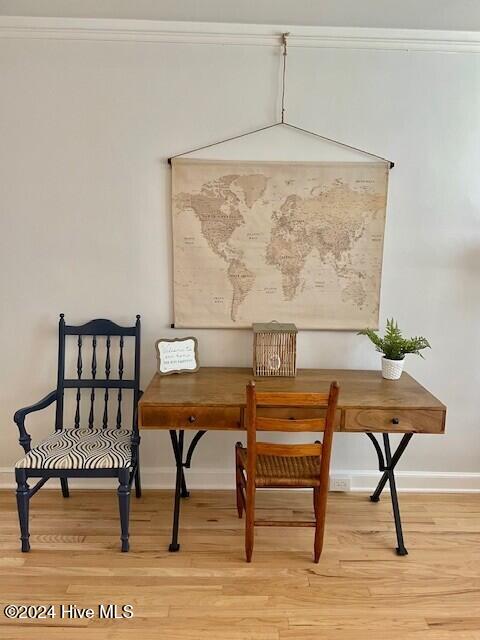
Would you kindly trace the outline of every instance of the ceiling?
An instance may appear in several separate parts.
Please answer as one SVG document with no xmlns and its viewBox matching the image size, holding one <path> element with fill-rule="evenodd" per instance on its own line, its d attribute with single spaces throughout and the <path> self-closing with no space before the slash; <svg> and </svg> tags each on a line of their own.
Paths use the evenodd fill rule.
<svg viewBox="0 0 480 640">
<path fill-rule="evenodd" d="M 129 19 L 239 23 L 356 27 L 364 27 L 480 31 L 480 0 L 176 0 L 0 0 L 0 16 L 24 16 Z"/>
</svg>

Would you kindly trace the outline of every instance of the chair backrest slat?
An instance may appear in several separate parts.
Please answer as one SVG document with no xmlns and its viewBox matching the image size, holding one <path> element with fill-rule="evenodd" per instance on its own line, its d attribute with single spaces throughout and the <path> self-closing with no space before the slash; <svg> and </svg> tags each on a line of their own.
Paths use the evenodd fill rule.
<svg viewBox="0 0 480 640">
<path fill-rule="evenodd" d="M 111 366 L 110 357 L 111 337 L 108 335 L 106 339 L 106 348 L 105 371 L 105 375 L 107 381 L 110 377 Z M 104 401 L 103 424 L 103 428 L 107 428 L 108 424 L 108 411 L 109 391 L 108 387 L 105 387 Z"/>
<path fill-rule="evenodd" d="M 136 337 L 136 331 L 137 325 L 129 327 L 121 326 L 107 319 L 96 319 L 81 325 L 64 325 L 64 335 L 81 335 L 112 336 L 127 336 Z M 65 314 L 61 314 L 61 318 L 63 318 Z"/>
<path fill-rule="evenodd" d="M 118 367 L 118 371 L 119 379 L 122 380 L 123 378 L 124 364 L 123 357 L 124 337 L 120 335 L 120 341 L 119 343 L 120 351 Z M 123 389 L 119 388 L 117 398 L 117 413 L 116 422 L 117 428 L 121 428 L 122 416 L 121 410 L 122 398 L 122 390 Z"/>
<path fill-rule="evenodd" d="M 82 380 L 66 378 L 63 381 L 63 387 L 65 388 L 101 388 L 116 389 L 120 388 L 125 389 L 135 389 L 136 385 L 135 380 L 125 380 L 112 379 L 108 380 L 104 379 L 80 379 Z"/>
<path fill-rule="evenodd" d="M 288 444 L 266 443 L 257 441 L 256 446 L 257 455 L 268 455 L 293 457 L 316 456 L 320 456 L 322 451 L 322 444 L 318 442 L 317 443 L 297 444 Z"/>
<path fill-rule="evenodd" d="M 296 432 L 324 431 L 326 422 L 325 418 L 292 419 L 263 417 L 256 417 L 256 429 L 259 431 L 273 431 Z"/>
<path fill-rule="evenodd" d="M 91 367 L 92 379 L 95 380 L 96 376 L 97 366 L 96 351 L 97 343 L 97 339 L 95 335 L 92 338 L 92 356 Z M 92 387 L 90 397 L 90 408 L 88 424 L 89 428 L 93 428 L 94 422 L 94 415 L 95 393 L 95 387 Z"/>
<path fill-rule="evenodd" d="M 329 394 L 323 393 L 293 392 L 289 393 L 285 392 L 256 392 L 256 406 L 263 406 L 287 407 L 296 406 L 301 407 L 316 406 L 320 407 L 327 405 L 329 400 Z"/>
<path fill-rule="evenodd" d="M 79 334 L 77 342 L 78 347 L 77 366 L 77 375 L 79 381 L 82 376 L 82 370 L 83 366 L 82 359 L 82 336 Z M 78 387 L 76 397 L 76 408 L 74 422 L 74 426 L 78 429 L 80 422 L 80 408 L 81 394 L 80 387 Z"/>
<path fill-rule="evenodd" d="M 138 316 L 134 326 L 124 327 L 105 319 L 93 320 L 80 326 L 66 325 L 63 314 L 61 314 L 59 325 L 59 346 L 57 388 L 58 397 L 55 424 L 57 430 L 62 429 L 64 425 L 64 389 L 75 389 L 75 405 L 74 427 L 82 426 L 83 403 L 82 398 L 82 389 L 90 389 L 89 399 L 85 398 L 87 404 L 84 425 L 87 421 L 86 416 L 88 412 L 88 426 L 93 429 L 95 420 L 96 389 L 104 389 L 103 400 L 104 406 L 98 417 L 102 427 L 121 427 L 124 417 L 126 396 L 133 392 L 133 406 L 132 421 L 128 426 L 133 425 L 134 432 L 138 430 L 137 417 L 137 405 L 141 394 L 139 385 L 140 371 L 140 316 Z M 76 377 L 65 377 L 65 369 L 67 336 L 77 337 Z M 91 378 L 85 377 L 83 360 L 85 355 L 83 347 L 89 347 L 85 343 L 85 336 L 92 336 Z M 125 358 L 127 342 L 131 342 L 134 350 L 134 369 L 133 376 L 125 376 Z M 99 357 L 98 346 L 102 349 L 105 344 L 105 378 L 98 378 L 97 361 Z M 109 411 L 110 389 L 116 389 L 116 410 Z M 99 337 L 105 338 L 105 343 L 99 344 Z M 112 357 L 115 357 L 115 364 L 112 368 Z M 109 425 L 109 412 L 113 424 Z M 118 368 L 116 363 L 118 353 Z M 127 395 L 126 390 L 131 390 Z M 114 374 L 118 371 L 118 377 Z"/>
</svg>

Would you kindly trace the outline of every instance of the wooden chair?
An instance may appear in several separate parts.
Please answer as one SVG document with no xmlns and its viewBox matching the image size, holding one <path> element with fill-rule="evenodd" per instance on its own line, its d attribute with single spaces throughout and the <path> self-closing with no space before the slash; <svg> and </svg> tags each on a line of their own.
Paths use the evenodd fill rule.
<svg viewBox="0 0 480 640">
<path fill-rule="evenodd" d="M 257 392 L 253 381 L 247 385 L 246 423 L 247 431 L 247 448 L 242 447 L 241 443 L 236 443 L 236 478 L 238 515 L 241 519 L 244 509 L 246 514 L 245 546 L 247 562 L 251 562 L 254 542 L 254 526 L 315 527 L 314 550 L 314 561 L 318 564 L 323 545 L 330 462 L 335 415 L 339 391 L 337 382 L 331 382 L 329 393 L 291 393 Z M 257 488 L 313 488 L 315 521 L 277 521 L 255 520 L 255 494 Z M 257 441 L 257 431 L 300 432 L 321 431 L 324 430 L 323 443 L 317 442 L 310 444 L 276 444 Z M 325 418 L 289 419 L 257 416 L 257 407 L 324 407 L 326 411 Z"/>
<path fill-rule="evenodd" d="M 26 455 L 16 463 L 17 501 L 21 535 L 21 548 L 23 552 L 29 552 L 29 500 L 51 478 L 60 478 L 63 498 L 69 497 L 68 477 L 113 477 L 119 480 L 118 493 L 121 527 L 121 549 L 125 552 L 129 550 L 129 505 L 131 484 L 135 481 L 136 495 L 140 498 L 141 492 L 138 449 L 140 441 L 137 420 L 137 405 L 142 393 L 139 388 L 140 370 L 140 318 L 137 314 L 135 326 L 123 327 L 107 319 L 98 319 L 79 326 L 67 326 L 61 313 L 59 324 L 59 342 L 57 388 L 36 404 L 17 411 L 14 416 L 20 435 L 19 441 Z M 36 447 L 31 448 L 31 437 L 24 426 L 27 415 L 45 408 L 56 401 L 55 431 Z M 76 363 L 76 377 L 65 377 L 66 361 L 66 338 L 72 335 L 77 348 Z M 72 403 L 75 410 L 73 425 L 64 420 L 64 404 L 65 390 L 73 392 Z M 127 342 L 133 340 L 133 377 L 126 380 L 124 373 Z M 88 346 L 91 359 L 91 378 L 84 378 L 85 340 L 86 335 L 91 337 Z M 127 394 L 131 396 L 132 415 L 123 428 L 122 404 Z M 101 378 L 98 374 L 99 346 L 105 349 L 105 374 Z M 111 357 L 114 349 L 119 353 L 118 368 L 112 377 Z M 32 489 L 27 483 L 29 477 L 40 478 Z M 110 418 L 115 426 L 109 429 Z"/>
</svg>

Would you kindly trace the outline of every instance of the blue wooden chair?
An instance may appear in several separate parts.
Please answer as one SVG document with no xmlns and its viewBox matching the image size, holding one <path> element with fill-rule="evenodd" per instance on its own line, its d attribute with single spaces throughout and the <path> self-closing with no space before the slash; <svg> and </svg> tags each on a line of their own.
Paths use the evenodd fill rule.
<svg viewBox="0 0 480 640">
<path fill-rule="evenodd" d="M 14 416 L 20 435 L 19 441 L 26 455 L 16 463 L 17 500 L 21 537 L 21 548 L 23 552 L 29 552 L 29 500 L 51 478 L 60 478 L 62 493 L 65 498 L 69 497 L 68 478 L 73 477 L 91 478 L 110 477 L 118 478 L 118 493 L 121 529 L 121 550 L 126 553 L 129 549 L 129 521 L 130 489 L 134 480 L 137 498 L 141 495 L 139 460 L 139 446 L 140 440 L 137 421 L 137 405 L 142 393 L 139 386 L 140 372 L 140 315 L 132 327 L 122 327 L 109 320 L 97 319 L 79 326 L 66 325 L 61 313 L 59 324 L 59 339 L 57 388 L 35 404 L 17 411 Z M 31 448 L 31 437 L 25 427 L 25 419 L 28 414 L 44 409 L 56 401 L 55 431 L 36 447 Z M 76 377 L 65 377 L 66 361 L 66 344 L 68 335 L 76 337 Z M 73 390 L 74 396 L 75 415 L 72 426 L 64 420 L 64 396 L 67 389 Z M 132 379 L 124 379 L 125 366 L 124 358 L 127 341 L 133 340 L 134 361 Z M 84 340 L 91 337 L 91 378 L 85 378 L 82 351 Z M 123 428 L 122 404 L 128 392 L 133 393 L 131 418 Z M 105 356 L 104 377 L 97 377 L 97 355 L 99 346 L 104 347 Z M 111 362 L 114 346 L 119 355 L 117 372 L 111 377 L 112 369 Z M 104 409 L 96 421 L 95 409 L 100 402 Z M 40 479 L 31 489 L 26 481 L 31 477 Z M 82 408 L 89 408 L 87 420 L 81 418 Z M 115 427 L 109 427 L 109 422 L 114 422 Z M 103 391 L 94 399 L 99 389 Z M 82 401 L 82 390 L 86 395 Z"/>
</svg>

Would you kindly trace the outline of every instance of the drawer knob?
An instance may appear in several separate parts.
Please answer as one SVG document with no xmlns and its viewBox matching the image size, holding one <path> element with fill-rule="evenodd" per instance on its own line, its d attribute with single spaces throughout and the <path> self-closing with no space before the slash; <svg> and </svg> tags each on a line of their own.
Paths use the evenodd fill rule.
<svg viewBox="0 0 480 640">
<path fill-rule="evenodd" d="M 196 417 L 192 415 L 190 416 L 189 416 L 188 420 L 190 423 L 194 423 L 196 421 Z"/>
<path fill-rule="evenodd" d="M 391 422 L 393 423 L 391 424 L 398 425 L 399 423 L 399 419 L 395 417 L 394 417 Z"/>
</svg>

